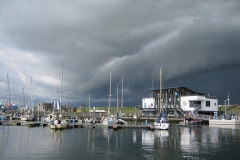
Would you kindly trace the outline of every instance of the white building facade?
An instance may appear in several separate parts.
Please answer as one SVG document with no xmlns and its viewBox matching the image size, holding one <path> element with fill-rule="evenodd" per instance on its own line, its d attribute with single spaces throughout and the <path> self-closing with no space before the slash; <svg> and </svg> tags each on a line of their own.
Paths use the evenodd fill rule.
<svg viewBox="0 0 240 160">
<path fill-rule="evenodd" d="M 218 100 L 215 98 L 203 96 L 181 96 L 180 99 L 180 106 L 183 111 L 188 112 L 203 114 L 206 113 L 212 113 L 218 111 Z"/>
<path fill-rule="evenodd" d="M 218 99 L 215 97 L 208 94 L 207 94 L 196 92 L 185 87 L 172 87 L 168 88 L 163 88 L 161 93 L 161 97 L 160 94 L 159 89 L 155 89 L 151 90 L 152 92 L 152 97 L 142 99 L 142 110 L 144 114 L 157 114 L 159 110 L 159 106 L 163 107 L 162 108 L 162 111 L 165 115 L 170 114 L 179 115 L 183 115 L 189 112 L 201 114 L 213 115 L 214 112 L 218 111 Z"/>
</svg>

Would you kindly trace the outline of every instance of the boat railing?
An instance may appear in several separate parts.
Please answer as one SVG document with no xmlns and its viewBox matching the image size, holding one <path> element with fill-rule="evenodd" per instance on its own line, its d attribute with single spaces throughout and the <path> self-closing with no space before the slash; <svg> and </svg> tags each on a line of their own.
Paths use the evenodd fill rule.
<svg viewBox="0 0 240 160">
<path fill-rule="evenodd" d="M 178 111 L 184 116 L 185 115 L 184 112 L 182 108 L 178 108 Z"/>
</svg>

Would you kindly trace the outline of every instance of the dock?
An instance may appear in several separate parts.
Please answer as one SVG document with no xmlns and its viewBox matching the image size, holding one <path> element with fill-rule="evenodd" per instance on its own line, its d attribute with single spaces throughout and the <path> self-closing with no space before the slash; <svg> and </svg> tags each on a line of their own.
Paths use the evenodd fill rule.
<svg viewBox="0 0 240 160">
<path fill-rule="evenodd" d="M 201 126 L 201 122 L 198 122 L 193 121 L 189 122 L 179 122 L 179 126 Z"/>
<path fill-rule="evenodd" d="M 0 121 L 0 125 L 11 126 L 26 126 L 31 127 L 42 126 L 44 127 L 48 125 L 48 123 L 38 122 L 30 122 L 18 120 L 13 120 L 11 121 Z"/>
<path fill-rule="evenodd" d="M 71 123 L 67 125 L 67 128 L 83 128 L 83 125 L 79 123 L 75 123 L 73 124 Z"/>
<path fill-rule="evenodd" d="M 110 129 L 115 129 L 113 130 L 122 129 L 140 129 L 151 130 L 155 130 L 155 128 L 151 125 L 112 125 L 107 127 Z"/>
<path fill-rule="evenodd" d="M 5 125 L 12 126 L 21 125 L 21 121 L 0 121 L 0 125 Z"/>
<path fill-rule="evenodd" d="M 33 127 L 40 126 L 44 127 L 48 125 L 48 123 L 38 122 L 26 122 L 27 126 L 29 127 Z"/>
<path fill-rule="evenodd" d="M 49 126 L 48 123 L 39 121 L 41 122 L 33 121 L 35 122 L 16 120 L 13 120 L 9 121 L 0 121 L 0 124 L 5 125 L 12 125 L 21 126 L 36 127 L 43 126 L 41 127 Z M 136 129 L 151 130 L 155 130 L 155 128 L 151 125 L 133 125 L 113 124 L 115 125 L 110 125 L 106 126 L 106 128 L 115 130 L 122 129 Z M 81 121 L 83 120 L 80 120 L 76 122 L 70 121 L 68 121 L 67 126 L 68 129 L 77 128 L 83 128 L 87 127 L 96 128 L 98 126 L 102 126 L 101 123 L 94 123 L 86 124 Z"/>
</svg>

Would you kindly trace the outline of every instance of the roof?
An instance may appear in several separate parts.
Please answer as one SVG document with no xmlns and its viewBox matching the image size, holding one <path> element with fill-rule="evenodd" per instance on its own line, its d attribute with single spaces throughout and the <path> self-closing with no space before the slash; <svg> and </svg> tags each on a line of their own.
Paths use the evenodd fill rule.
<svg viewBox="0 0 240 160">
<path fill-rule="evenodd" d="M 200 93 L 192 90 L 186 87 L 170 87 L 166 88 L 162 88 L 162 90 L 175 89 L 185 89 L 198 94 L 201 95 L 206 95 L 204 93 Z M 159 88 L 155 89 L 150 89 L 150 91 L 158 91 L 161 89 Z"/>
</svg>

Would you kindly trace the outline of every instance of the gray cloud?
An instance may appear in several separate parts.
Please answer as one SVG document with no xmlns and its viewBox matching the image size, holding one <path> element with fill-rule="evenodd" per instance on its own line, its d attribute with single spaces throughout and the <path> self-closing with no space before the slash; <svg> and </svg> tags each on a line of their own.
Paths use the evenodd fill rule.
<svg viewBox="0 0 240 160">
<path fill-rule="evenodd" d="M 94 105 L 107 105 L 107 95 L 109 91 L 109 73 L 112 72 L 112 92 L 116 94 L 116 87 L 118 83 L 120 95 L 121 79 L 124 79 L 124 100 L 127 105 L 141 104 L 141 98 L 149 95 L 148 89 L 151 88 L 153 78 L 155 88 L 158 88 L 159 68 L 162 67 L 164 84 L 171 86 L 185 86 L 192 87 L 198 91 L 215 93 L 220 99 L 220 103 L 228 92 L 239 95 L 239 91 L 230 86 L 236 86 L 226 78 L 215 78 L 224 73 L 235 77 L 240 69 L 240 40 L 239 1 L 233 1 L 158 1 L 145 1 L 141 0 L 123 1 L 59 1 L 0 1 L 0 54 L 3 62 L 0 66 L 2 70 L 0 77 L 0 85 L 2 92 L 0 98 L 4 100 L 6 76 L 8 72 L 10 79 L 11 98 L 20 101 L 23 86 L 26 90 L 26 94 L 28 94 L 30 78 L 33 77 L 33 94 L 36 100 L 50 101 L 55 95 L 55 88 L 60 89 L 61 64 L 64 63 L 64 80 L 65 102 L 77 104 L 87 103 L 89 92 Z M 235 103 L 239 103 L 237 96 L 230 100 Z M 203 78 L 208 78 L 208 83 L 204 83 Z"/>
</svg>

